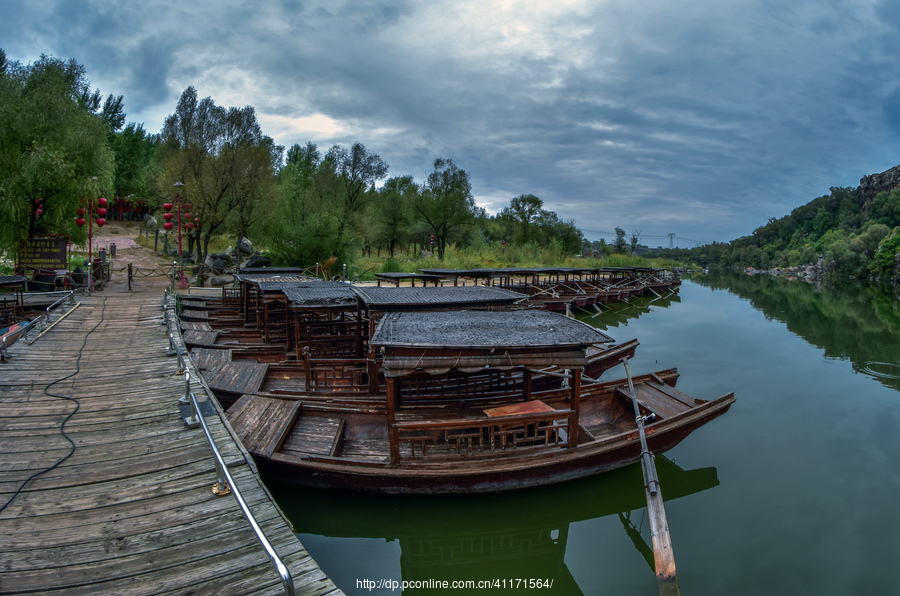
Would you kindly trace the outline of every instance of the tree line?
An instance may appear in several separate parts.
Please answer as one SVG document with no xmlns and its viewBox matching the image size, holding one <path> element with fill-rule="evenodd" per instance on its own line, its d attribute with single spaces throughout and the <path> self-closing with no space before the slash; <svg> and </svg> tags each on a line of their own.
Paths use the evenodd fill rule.
<svg viewBox="0 0 900 596">
<path fill-rule="evenodd" d="M 772 218 L 749 235 L 727 242 L 716 242 L 689 249 L 666 249 L 658 251 L 659 255 L 704 266 L 767 269 L 811 265 L 820 266 L 833 276 L 862 278 L 875 277 L 885 279 L 897 276 L 896 260 L 900 245 L 900 189 L 884 190 L 870 197 L 857 188 L 832 187 L 829 194 L 818 197 L 781 218 Z"/>
<path fill-rule="evenodd" d="M 522 245 L 555 249 L 563 254 L 634 252 L 638 236 L 627 242 L 623 231 L 614 245 L 587 242 L 573 220 L 563 220 L 532 193 L 519 195 L 495 215 L 490 215 L 474 201 L 470 174 L 447 157 L 437 157 L 421 182 L 408 174 L 388 177 L 389 167 L 383 158 L 357 142 L 346 148 L 337 144 L 323 151 L 313 141 L 284 148 L 263 133 L 253 106 L 227 108 L 199 95 L 193 86 L 186 88 L 158 134 L 148 133 L 141 124 L 126 121 L 123 96 L 103 96 L 89 85 L 84 68 L 75 61 L 44 56 L 28 66 L 8 59 L 0 49 L 0 254 L 13 255 L 26 235 L 53 233 L 69 235 L 77 245 L 85 241 L 85 230 L 75 225 L 75 211 L 96 196 L 123 197 L 157 208 L 177 197 L 191 203 L 192 230 L 182 232 L 202 264 L 214 236 L 247 237 L 262 246 L 278 265 L 305 266 L 335 258 L 351 263 L 355 254 L 416 255 L 425 250 L 443 259 L 449 246 Z"/>
</svg>

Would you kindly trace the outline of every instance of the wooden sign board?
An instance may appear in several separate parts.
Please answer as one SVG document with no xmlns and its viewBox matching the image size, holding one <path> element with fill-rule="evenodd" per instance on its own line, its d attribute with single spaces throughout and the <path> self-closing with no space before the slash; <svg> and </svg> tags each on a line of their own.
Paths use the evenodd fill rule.
<svg viewBox="0 0 900 596">
<path fill-rule="evenodd" d="M 18 264 L 22 267 L 41 270 L 63 270 L 67 268 L 67 247 L 70 239 L 66 236 L 30 236 L 20 244 L 18 255 Z"/>
</svg>

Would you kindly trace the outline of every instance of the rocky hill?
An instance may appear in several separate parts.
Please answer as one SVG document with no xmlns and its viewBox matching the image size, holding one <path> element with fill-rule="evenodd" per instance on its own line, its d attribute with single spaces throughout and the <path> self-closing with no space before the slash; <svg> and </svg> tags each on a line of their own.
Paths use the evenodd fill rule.
<svg viewBox="0 0 900 596">
<path fill-rule="evenodd" d="M 884 172 L 863 176 L 860 181 L 858 192 L 864 203 L 867 202 L 880 192 L 885 191 L 889 192 L 900 187 L 900 164 Z"/>
</svg>

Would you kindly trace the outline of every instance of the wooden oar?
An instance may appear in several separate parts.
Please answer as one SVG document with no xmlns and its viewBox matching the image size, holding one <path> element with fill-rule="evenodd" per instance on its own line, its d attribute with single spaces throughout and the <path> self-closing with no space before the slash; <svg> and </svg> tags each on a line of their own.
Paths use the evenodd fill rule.
<svg viewBox="0 0 900 596">
<path fill-rule="evenodd" d="M 672 596 L 680 594 L 677 577 L 673 551 L 661 492 L 653 454 L 649 451 L 644 426 L 644 418 L 641 414 L 628 364 L 628 357 L 622 359 L 625 369 L 641 444 L 641 459 L 651 532 L 655 569 L 660 596 Z"/>
</svg>

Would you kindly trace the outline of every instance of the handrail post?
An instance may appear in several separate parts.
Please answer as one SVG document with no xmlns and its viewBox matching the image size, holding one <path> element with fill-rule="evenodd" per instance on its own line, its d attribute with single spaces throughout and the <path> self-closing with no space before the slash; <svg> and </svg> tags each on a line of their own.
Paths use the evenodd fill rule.
<svg viewBox="0 0 900 596">
<path fill-rule="evenodd" d="M 185 395 L 179 399 L 179 403 L 189 404 L 190 408 L 190 416 L 183 419 L 187 427 L 192 429 L 200 426 L 200 421 L 203 417 L 199 411 L 199 405 L 190 389 L 190 382 L 191 376 L 189 371 L 184 371 L 185 381 Z"/>
</svg>

